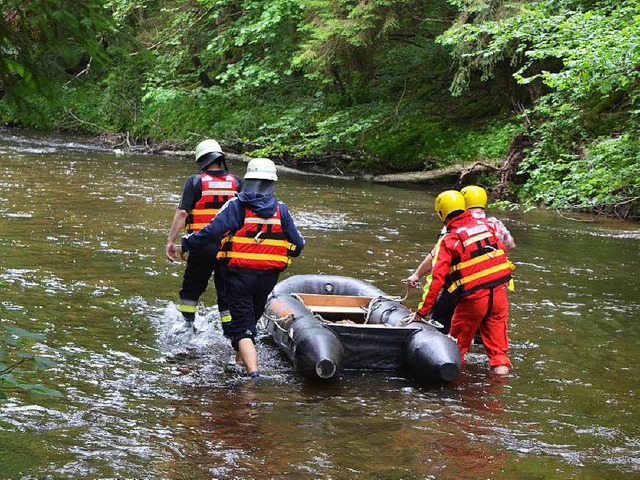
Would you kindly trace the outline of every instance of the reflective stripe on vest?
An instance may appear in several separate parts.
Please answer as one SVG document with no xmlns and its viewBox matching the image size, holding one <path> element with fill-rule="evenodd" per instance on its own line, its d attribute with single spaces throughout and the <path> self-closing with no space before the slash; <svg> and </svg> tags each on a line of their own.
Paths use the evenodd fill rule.
<svg viewBox="0 0 640 480">
<path fill-rule="evenodd" d="M 236 178 L 233 174 L 227 174 L 223 176 L 213 176 L 206 172 L 202 172 L 200 176 L 202 187 L 202 195 L 188 215 L 186 220 L 185 229 L 189 232 L 194 232 L 200 230 L 210 223 L 227 200 L 236 196 L 238 187 L 238 182 Z"/>
<path fill-rule="evenodd" d="M 247 268 L 257 270 L 284 270 L 291 262 L 287 252 L 295 250 L 296 246 L 287 241 L 281 225 L 280 214 L 280 206 L 278 205 L 272 218 L 261 218 L 248 208 L 245 209 L 245 218 L 243 226 L 232 235 L 223 239 L 221 248 L 217 255 L 217 259 L 227 259 L 229 267 Z"/>
<path fill-rule="evenodd" d="M 485 222 L 469 227 L 460 227 L 453 232 L 460 240 L 464 249 L 457 262 L 452 263 L 447 277 L 448 285 L 447 289 L 449 293 L 454 293 L 460 297 L 467 296 L 480 289 L 489 288 L 508 283 L 511 278 L 511 264 L 507 259 L 504 247 L 497 235 Z"/>
</svg>

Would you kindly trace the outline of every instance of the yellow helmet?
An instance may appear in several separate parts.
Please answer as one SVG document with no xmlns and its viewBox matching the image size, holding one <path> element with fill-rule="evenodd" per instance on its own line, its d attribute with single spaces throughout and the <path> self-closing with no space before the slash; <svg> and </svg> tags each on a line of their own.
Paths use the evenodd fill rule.
<svg viewBox="0 0 640 480">
<path fill-rule="evenodd" d="M 435 204 L 435 209 L 442 221 L 445 222 L 447 218 L 452 212 L 465 210 L 465 202 L 464 198 L 460 192 L 456 190 L 448 190 L 441 193 L 436 197 Z"/>
<path fill-rule="evenodd" d="M 488 201 L 487 200 L 487 194 L 484 188 L 477 186 L 473 185 L 469 185 L 461 189 L 460 193 L 461 193 L 464 198 L 466 209 L 477 207 L 481 208 L 486 209 Z"/>
</svg>

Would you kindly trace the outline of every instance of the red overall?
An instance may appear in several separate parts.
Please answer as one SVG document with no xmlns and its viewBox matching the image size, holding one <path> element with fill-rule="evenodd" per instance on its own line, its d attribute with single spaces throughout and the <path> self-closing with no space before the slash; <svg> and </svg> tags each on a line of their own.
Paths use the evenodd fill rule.
<svg viewBox="0 0 640 480">
<path fill-rule="evenodd" d="M 479 326 L 486 353 L 489 357 L 491 367 L 503 365 L 511 367 L 511 363 L 507 355 L 508 345 L 507 330 L 508 304 L 506 286 L 511 278 L 511 268 L 505 253 L 505 248 L 492 226 L 483 219 L 475 219 L 468 210 L 446 224 L 449 232 L 442 238 L 438 257 L 432 271 L 433 278 L 430 290 L 422 306 L 416 313 L 421 316 L 426 316 L 430 311 L 440 291 L 443 287 L 456 296 L 456 305 L 451 325 L 450 335 L 456 339 L 464 361 L 464 355 L 468 351 L 475 332 Z"/>
</svg>

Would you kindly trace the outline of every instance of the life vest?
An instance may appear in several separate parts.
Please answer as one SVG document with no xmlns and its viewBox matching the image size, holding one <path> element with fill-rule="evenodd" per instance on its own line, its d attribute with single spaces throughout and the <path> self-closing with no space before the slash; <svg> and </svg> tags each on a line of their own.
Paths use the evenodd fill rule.
<svg viewBox="0 0 640 480">
<path fill-rule="evenodd" d="M 189 232 L 194 232 L 200 230 L 210 223 L 227 200 L 236 196 L 238 188 L 238 182 L 235 176 L 231 173 L 221 176 L 211 175 L 205 171 L 200 174 L 200 178 L 202 185 L 202 193 L 200 198 L 196 203 L 194 207 L 188 214 L 185 224 L 185 229 Z"/>
<path fill-rule="evenodd" d="M 292 262 L 287 252 L 295 250 L 296 246 L 286 240 L 286 236 L 282 228 L 280 213 L 280 205 L 278 205 L 273 216 L 269 218 L 258 217 L 250 208 L 245 208 L 245 217 L 243 226 L 234 233 L 223 239 L 221 243 L 221 248 L 217 255 L 217 259 L 226 259 L 228 267 L 244 268 L 256 270 L 283 270 Z"/>
<path fill-rule="evenodd" d="M 457 297 L 465 297 L 481 289 L 487 289 L 508 283 L 511 279 L 512 264 L 507 259 L 504 246 L 498 237 L 497 233 L 482 219 L 467 225 L 456 228 L 450 234 L 458 238 L 462 252 L 459 258 L 453 259 L 447 278 L 447 290 Z"/>
</svg>

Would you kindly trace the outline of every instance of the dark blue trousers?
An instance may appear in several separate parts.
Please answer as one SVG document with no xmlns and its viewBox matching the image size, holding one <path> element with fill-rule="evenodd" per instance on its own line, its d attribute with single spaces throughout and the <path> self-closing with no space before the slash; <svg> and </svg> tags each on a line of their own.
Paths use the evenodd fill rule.
<svg viewBox="0 0 640 480">
<path fill-rule="evenodd" d="M 220 311 L 228 310 L 228 304 L 225 293 L 225 275 L 226 267 L 214 257 L 218 247 L 214 244 L 209 244 L 205 246 L 190 251 L 187 260 L 187 265 L 183 276 L 182 287 L 179 293 L 180 299 L 188 300 L 197 302 L 206 289 L 209 281 L 213 273 L 215 287 L 217 296 L 217 303 Z"/>
<path fill-rule="evenodd" d="M 278 281 L 280 271 L 268 270 L 257 270 L 228 268 L 226 272 L 226 295 L 232 320 L 222 326 L 224 335 L 230 339 L 233 347 L 237 350 L 238 342 L 245 337 L 253 339 L 257 333 L 257 323 L 264 311 L 268 296 Z"/>
</svg>

